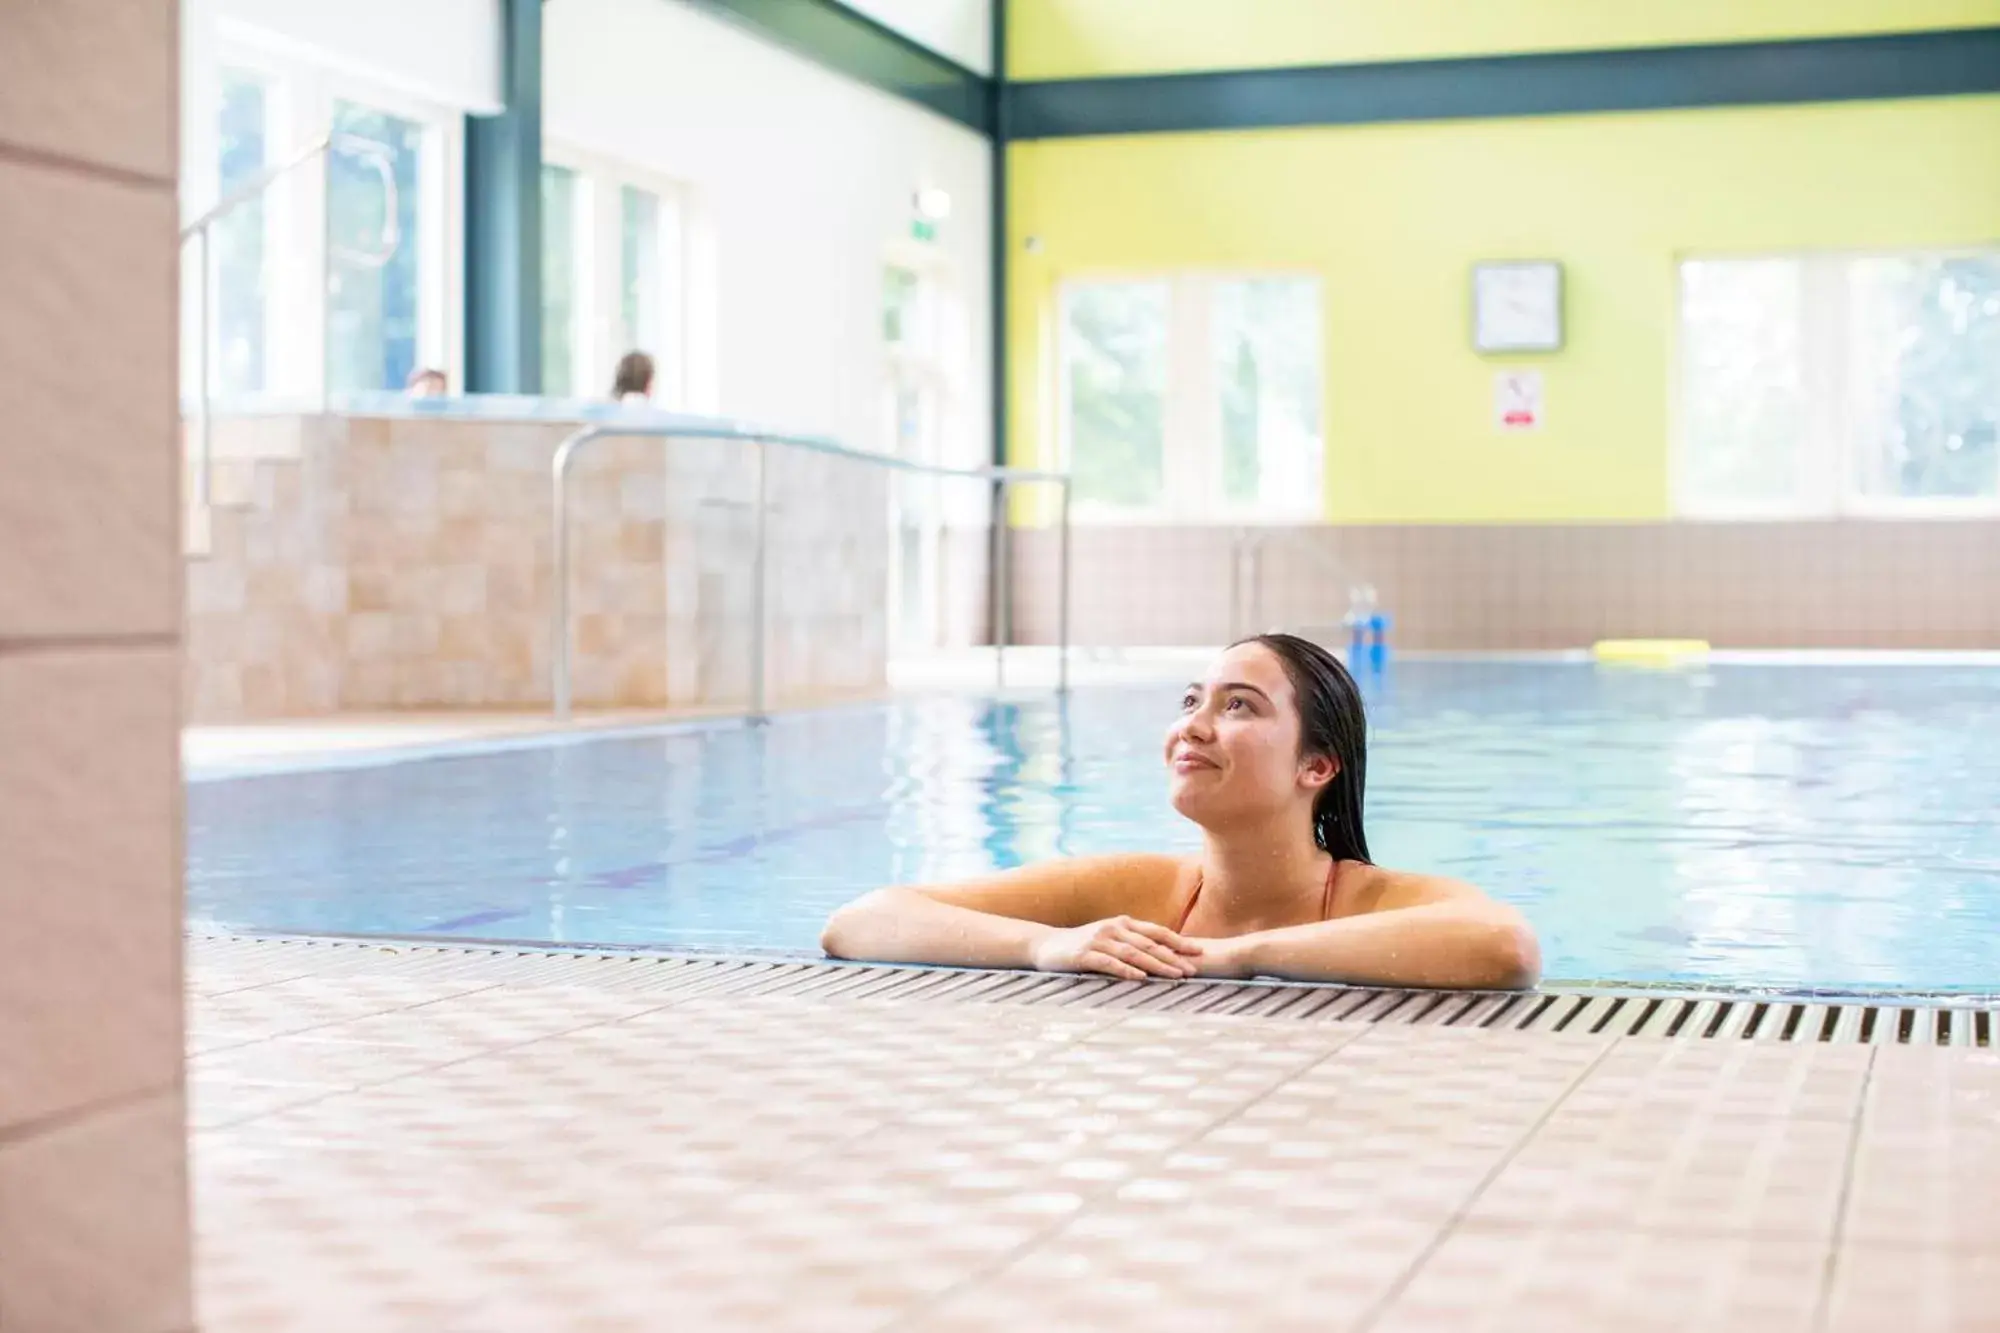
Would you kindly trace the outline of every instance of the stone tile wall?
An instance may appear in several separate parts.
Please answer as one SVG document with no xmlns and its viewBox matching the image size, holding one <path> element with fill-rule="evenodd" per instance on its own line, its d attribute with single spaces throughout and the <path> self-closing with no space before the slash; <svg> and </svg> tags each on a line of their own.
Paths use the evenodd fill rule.
<svg viewBox="0 0 2000 1333">
<path fill-rule="evenodd" d="M 0 439 L 0 932 L 0 1327 L 21 1333 L 178 1333 L 192 1328 L 184 1123 L 179 731 L 180 573 L 175 471 L 177 226 L 177 5 L 126 0 L 18 0 L 0 6 L 0 397 L 9 412 Z"/>
<path fill-rule="evenodd" d="M 1074 531 L 1073 641 L 1086 645 L 1199 645 L 1265 628 L 1338 630 L 1352 581 L 1371 583 L 1394 620 L 1393 642 L 1407 648 L 1480 651 L 1566 650 L 1617 637 L 1693 637 L 1737 648 L 2000 649 L 2000 520 L 1911 520 L 1738 523 L 1314 526 L 1258 530 L 1261 554 L 1250 552 L 1228 527 L 1079 527 Z M 1052 642 L 1055 634 L 1057 541 L 1052 529 L 1014 533 L 1013 598 L 1017 642 Z"/>
<path fill-rule="evenodd" d="M 206 549 L 188 557 L 189 701 L 197 721 L 218 721 L 367 709 L 544 707 L 548 704 L 553 573 L 551 456 L 577 422 L 330 416 L 245 419 L 219 433 Z M 579 706 L 637 708 L 744 703 L 750 699 L 756 474 L 752 449 L 735 441 L 602 440 L 577 459 L 570 486 L 574 698 Z M 885 474 L 864 464 L 772 448 L 769 474 L 767 702 L 777 706 L 879 690 L 886 668 L 887 496 Z"/>
</svg>

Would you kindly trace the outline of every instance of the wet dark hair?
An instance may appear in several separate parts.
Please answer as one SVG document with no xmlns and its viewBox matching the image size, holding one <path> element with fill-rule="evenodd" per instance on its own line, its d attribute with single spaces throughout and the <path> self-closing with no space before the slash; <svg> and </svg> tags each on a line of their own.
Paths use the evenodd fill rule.
<svg viewBox="0 0 2000 1333">
<path fill-rule="evenodd" d="M 1328 650 L 1309 640 L 1283 633 L 1267 633 L 1241 640 L 1232 647 L 1255 643 L 1279 658 L 1296 697 L 1301 727 L 1301 754 L 1323 754 L 1335 759 L 1339 769 L 1319 794 L 1313 808 L 1314 843 L 1337 859 L 1371 863 L 1363 825 L 1367 735 L 1365 707 L 1358 686 L 1341 662 Z"/>
<path fill-rule="evenodd" d="M 651 395 L 655 372 L 654 360 L 642 351 L 630 351 L 622 356 L 615 369 L 612 397 L 620 398 L 629 393 Z"/>
</svg>

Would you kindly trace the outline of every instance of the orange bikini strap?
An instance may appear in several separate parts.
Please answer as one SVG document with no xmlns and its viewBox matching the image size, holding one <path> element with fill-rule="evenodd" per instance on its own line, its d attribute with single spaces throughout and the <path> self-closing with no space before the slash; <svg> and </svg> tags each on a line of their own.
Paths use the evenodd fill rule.
<svg viewBox="0 0 2000 1333">
<path fill-rule="evenodd" d="M 1330 920 L 1340 860 L 1335 859 L 1330 866 L 1322 898 L 1321 921 Z M 1177 934 L 1183 932 L 1199 898 L 1203 883 L 1202 870 L 1197 866 L 1194 887 L 1184 906 L 1174 930 Z"/>
<path fill-rule="evenodd" d="M 1178 921 L 1174 929 L 1176 934 L 1183 932 L 1201 892 L 1203 881 L 1201 868 L 1197 866 L 1194 887 L 1185 905 Z"/>
</svg>

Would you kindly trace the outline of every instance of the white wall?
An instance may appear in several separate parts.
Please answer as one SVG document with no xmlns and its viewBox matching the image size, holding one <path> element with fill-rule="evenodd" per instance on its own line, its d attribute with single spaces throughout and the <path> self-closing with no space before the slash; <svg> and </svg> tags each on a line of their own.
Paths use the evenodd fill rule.
<svg viewBox="0 0 2000 1333">
<path fill-rule="evenodd" d="M 192 51 L 206 47 L 217 35 L 311 62 L 338 73 L 359 77 L 398 93 L 465 112 L 492 113 L 501 110 L 500 70 L 502 43 L 499 0 L 259 0 L 183 0 L 184 47 Z"/>
<path fill-rule="evenodd" d="M 992 0 L 842 0 L 849 7 L 863 13 L 919 43 L 979 73 L 992 73 L 991 27 Z"/>
<path fill-rule="evenodd" d="M 791 428 L 822 432 L 868 448 L 887 444 L 883 402 L 888 370 L 881 325 L 883 267 L 899 246 L 908 247 L 914 191 L 929 185 L 948 190 L 954 210 L 931 249 L 952 274 L 965 303 L 965 375 L 947 440 L 951 457 L 978 462 L 988 458 L 989 146 L 981 136 L 920 108 L 847 79 L 671 0 L 550 0 L 544 15 L 544 140 L 628 161 L 687 183 L 694 206 L 690 283 L 696 289 L 691 407 Z"/>
</svg>

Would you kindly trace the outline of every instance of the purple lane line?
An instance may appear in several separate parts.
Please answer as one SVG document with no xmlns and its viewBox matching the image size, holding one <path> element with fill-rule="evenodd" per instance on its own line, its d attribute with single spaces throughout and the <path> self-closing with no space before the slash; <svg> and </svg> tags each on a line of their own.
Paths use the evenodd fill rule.
<svg viewBox="0 0 2000 1333">
<path fill-rule="evenodd" d="M 864 808 L 838 811 L 760 834 L 750 834 L 700 848 L 693 855 L 676 860 L 648 863 L 597 872 L 582 881 L 588 887 L 621 890 L 637 888 L 663 881 L 678 866 L 719 863 L 739 859 L 754 852 L 757 848 L 802 834 L 885 817 L 887 811 L 885 806 L 873 805 Z M 533 908 L 490 908 L 420 926 L 417 934 L 449 933 L 527 916 Z M 544 888 L 562 883 L 562 879 L 542 876 L 535 881 Z"/>
<path fill-rule="evenodd" d="M 505 909 L 493 908 L 428 924 L 418 928 L 418 934 L 447 933 L 528 915 L 528 909 Z"/>
<path fill-rule="evenodd" d="M 861 809 L 838 811 L 760 834 L 749 834 L 700 848 L 686 857 L 601 871 L 588 876 L 583 882 L 590 887 L 620 890 L 640 887 L 663 881 L 675 867 L 724 863 L 748 856 L 762 846 L 778 843 L 798 835 L 883 818 L 888 810 L 882 805 L 872 805 Z"/>
</svg>

